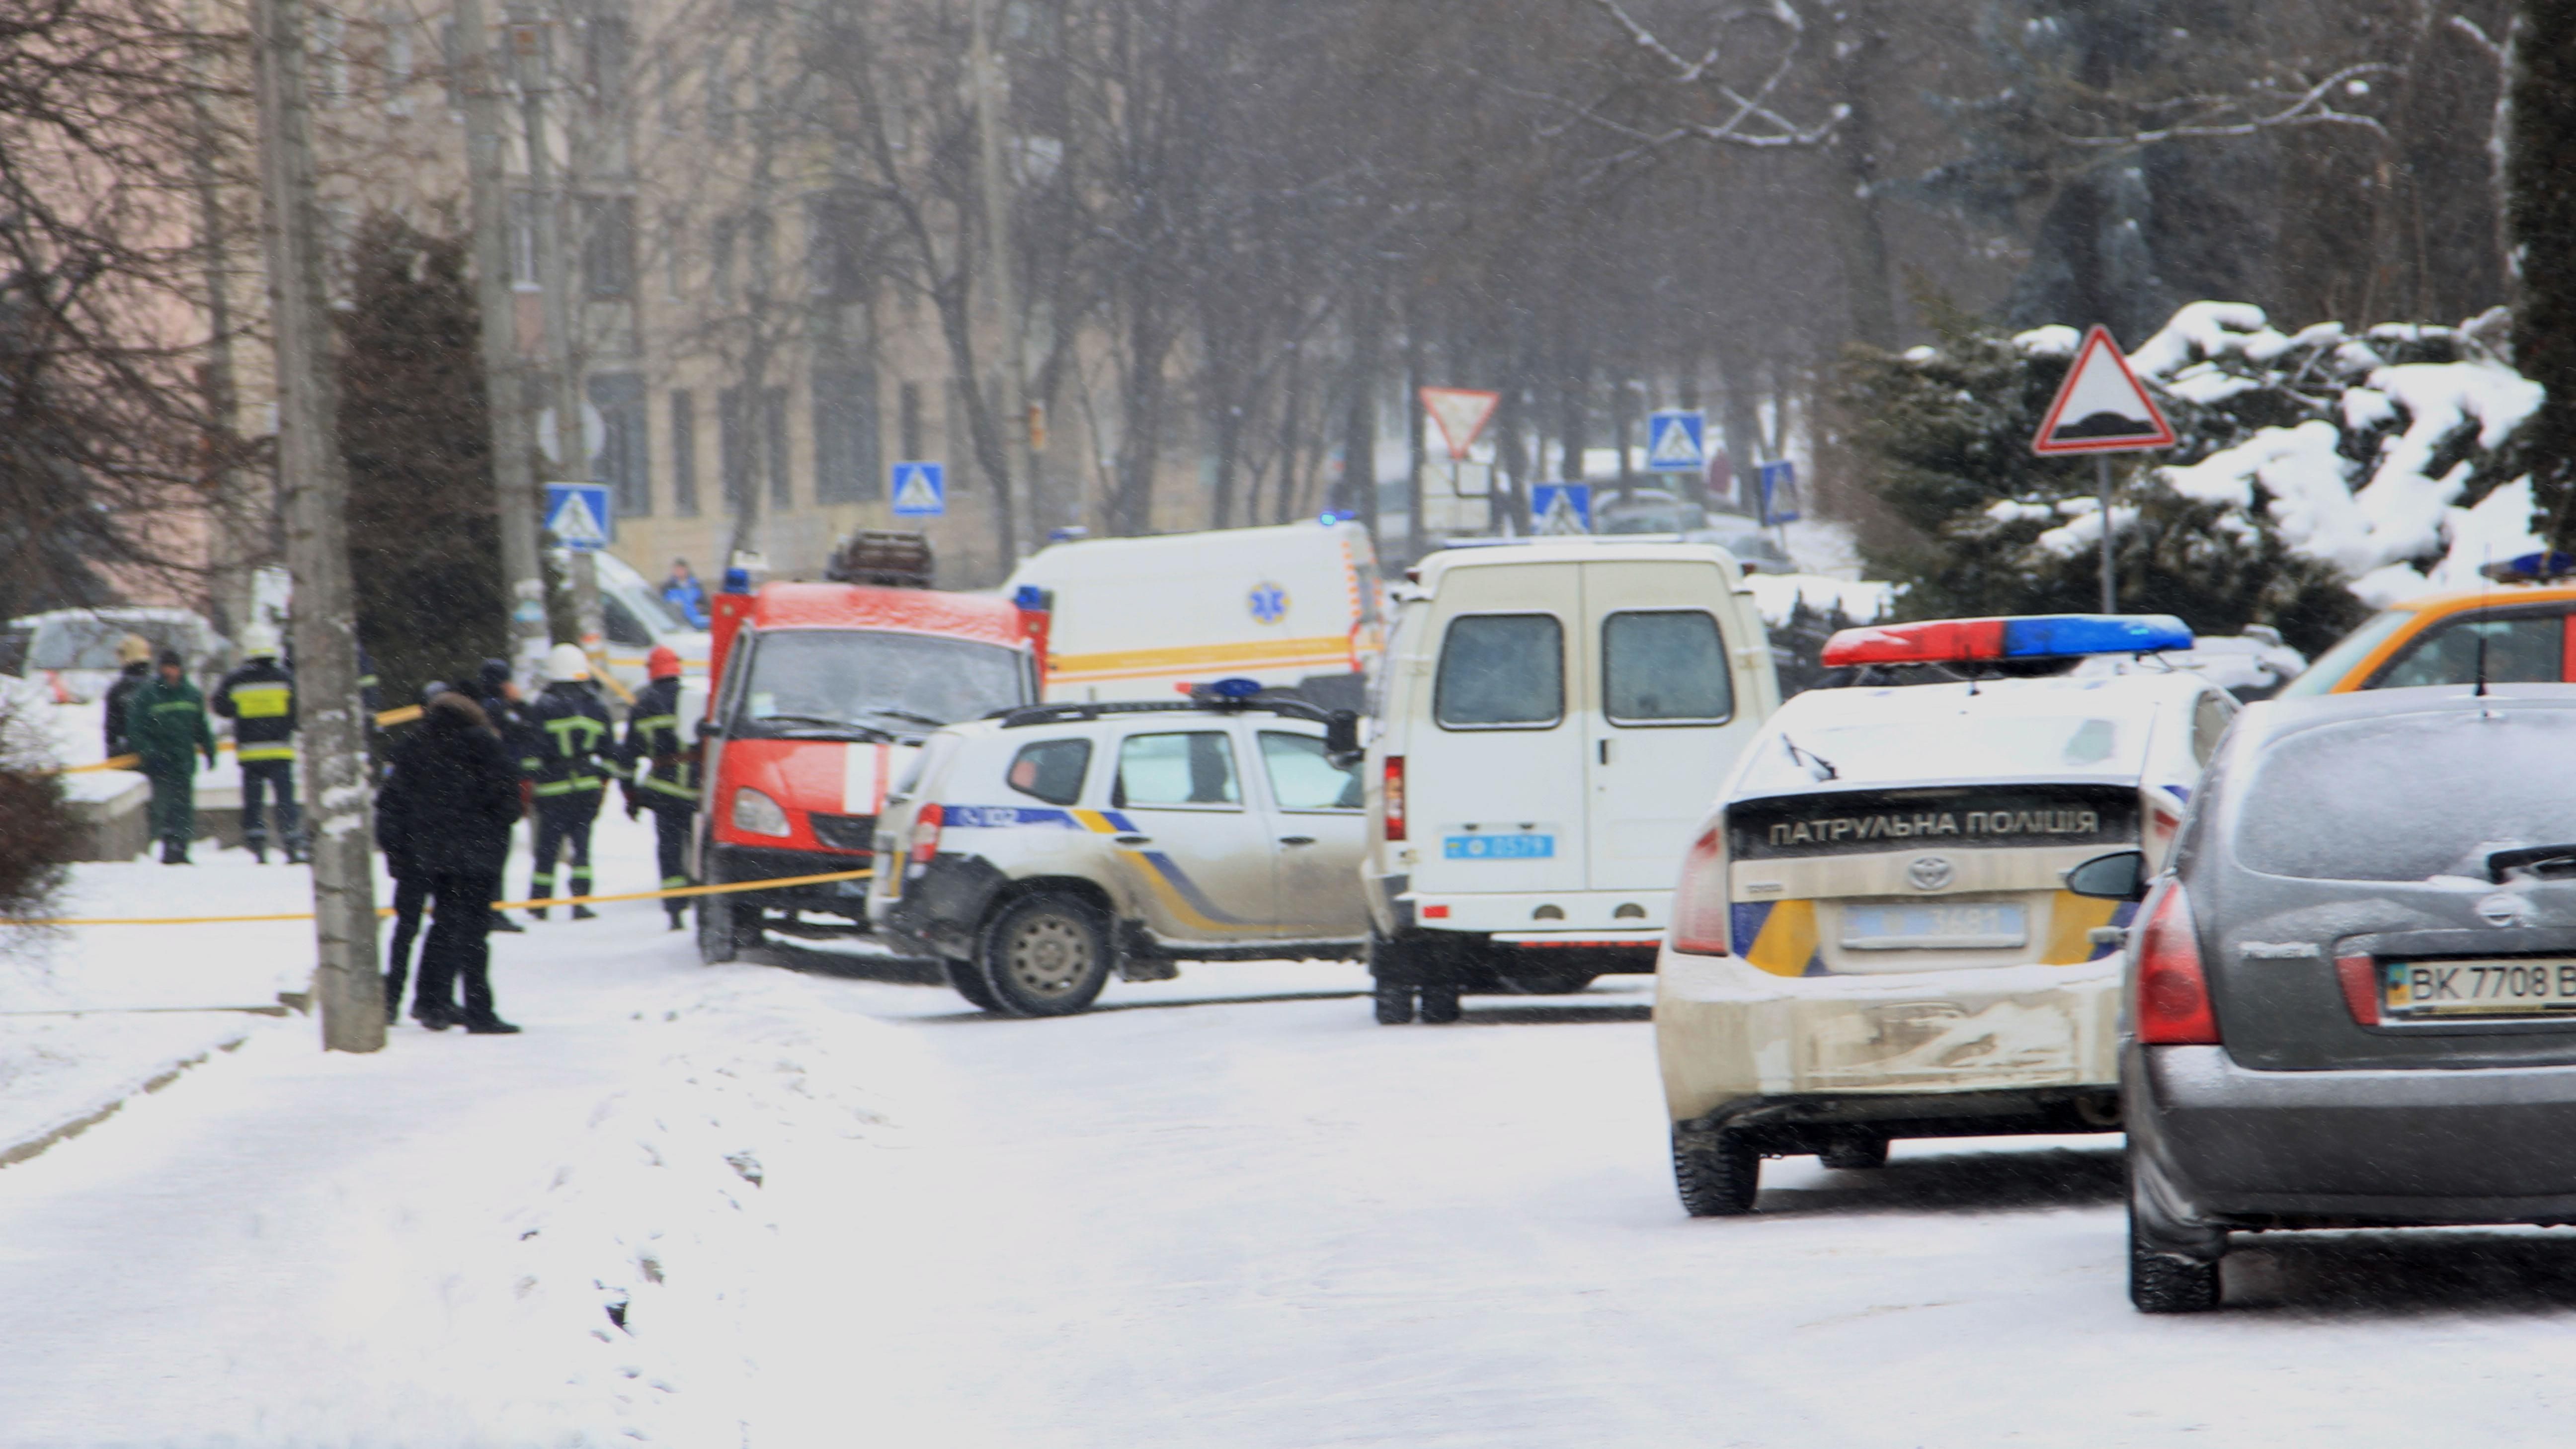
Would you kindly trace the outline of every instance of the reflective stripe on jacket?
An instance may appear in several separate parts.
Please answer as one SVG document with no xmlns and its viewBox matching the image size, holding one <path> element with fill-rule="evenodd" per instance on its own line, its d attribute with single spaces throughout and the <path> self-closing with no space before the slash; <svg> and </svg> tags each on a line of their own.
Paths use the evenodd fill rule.
<svg viewBox="0 0 2576 1449">
<path fill-rule="evenodd" d="M 224 677 L 209 703 L 217 714 L 233 719 L 238 758 L 244 763 L 295 759 L 294 736 L 297 726 L 295 693 L 292 673 L 273 657 L 249 659 Z"/>
</svg>

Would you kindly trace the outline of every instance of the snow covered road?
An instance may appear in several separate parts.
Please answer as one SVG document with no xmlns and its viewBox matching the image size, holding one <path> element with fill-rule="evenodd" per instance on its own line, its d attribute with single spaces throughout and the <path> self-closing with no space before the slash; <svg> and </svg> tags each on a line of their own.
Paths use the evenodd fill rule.
<svg viewBox="0 0 2576 1449">
<path fill-rule="evenodd" d="M 641 905 L 499 941 L 501 1003 L 529 1034 L 481 1040 L 402 1029 L 381 1057 L 323 1057 L 307 1020 L 250 1019 L 250 1039 L 80 1137 L 0 1173 L 0 1445 L 973 1445 L 1050 1446 L 2344 1444 L 2554 1443 L 2576 1385 L 2576 1235 L 2500 1231 L 2258 1240 L 2229 1261 L 2229 1310 L 2203 1319 L 2141 1319 L 2123 1301 L 2115 1139 L 1903 1145 L 1878 1173 L 1775 1162 L 1757 1217 L 1691 1222 L 1670 1192 L 1642 982 L 1611 980 L 1573 1002 L 1477 1000 L 1457 1027 L 1376 1028 L 1348 964 L 1194 965 L 1177 982 L 1114 986 L 1095 1015 L 1038 1023 L 985 1019 L 943 990 L 829 973 L 830 953 L 788 946 L 762 962 L 709 971 Z"/>
</svg>

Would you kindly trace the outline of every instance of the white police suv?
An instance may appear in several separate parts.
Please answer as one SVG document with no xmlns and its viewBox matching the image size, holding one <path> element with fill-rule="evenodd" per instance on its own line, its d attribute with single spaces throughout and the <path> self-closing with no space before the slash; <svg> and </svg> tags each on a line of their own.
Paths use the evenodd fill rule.
<svg viewBox="0 0 2576 1449">
<path fill-rule="evenodd" d="M 1057 1016 L 1087 1009 L 1114 972 L 1126 980 L 1171 979 L 1178 960 L 1357 956 L 1368 932 L 1356 871 L 1366 831 L 1354 718 L 1232 678 L 1196 690 L 1190 701 L 1034 705 L 932 733 L 911 775 L 882 810 L 868 914 L 889 940 L 944 960 L 950 984 L 975 1005 L 1003 1015 Z"/>
<path fill-rule="evenodd" d="M 1752 1207 L 1762 1157 L 1815 1153 L 1830 1167 L 1878 1166 L 1892 1138 L 2113 1130 L 2118 1126 L 2118 944 L 2133 907 L 2068 892 L 2065 873 L 2103 851 L 2136 844 L 2159 865 L 2202 770 L 2239 705 L 2204 674 L 2160 665 L 2158 652 L 2191 648 L 2191 632 L 2172 617 L 2075 615 L 1931 622 L 1846 630 L 1829 640 L 1822 662 L 1855 671 L 1849 683 L 1789 699 L 1745 749 L 1686 857 L 1659 966 L 1655 1022 L 1680 1196 L 1693 1215 L 1741 1213 Z M 2104 676 L 2063 673 L 2082 657 L 2126 655 L 2126 672 Z"/>
</svg>

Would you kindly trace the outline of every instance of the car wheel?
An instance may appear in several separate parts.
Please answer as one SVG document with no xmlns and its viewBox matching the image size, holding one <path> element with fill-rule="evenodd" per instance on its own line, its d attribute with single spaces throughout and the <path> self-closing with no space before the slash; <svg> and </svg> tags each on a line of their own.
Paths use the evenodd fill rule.
<svg viewBox="0 0 2576 1449">
<path fill-rule="evenodd" d="M 2129 1294 L 2134 1307 L 2142 1313 L 2185 1313 L 2209 1311 L 2220 1306 L 2222 1295 L 2220 1263 L 2172 1254 L 2153 1248 L 2139 1236 L 2134 1208 L 2130 1217 L 2129 1254 Z"/>
<path fill-rule="evenodd" d="M 986 930 L 979 965 L 987 988 L 1003 1011 L 1026 1016 L 1070 1015 L 1088 1009 L 1104 987 L 1112 966 L 1109 937 L 1096 911 L 1076 897 L 1059 894 L 1036 894 L 1008 905 Z"/>
<path fill-rule="evenodd" d="M 1686 1147 L 1678 1130 L 1673 1137 L 1672 1156 L 1677 1192 L 1687 1212 L 1694 1217 L 1742 1215 L 1751 1211 L 1757 1196 L 1761 1163 L 1759 1151 L 1732 1133 L 1719 1132 L 1714 1147 Z"/>
<path fill-rule="evenodd" d="M 990 990 L 977 963 L 950 958 L 943 962 L 946 978 L 954 990 L 971 1004 L 987 1012 L 998 1014 L 1009 1014 Z"/>
<path fill-rule="evenodd" d="M 1416 1015 L 1416 988 L 1407 982 L 1379 978 L 1375 981 L 1373 994 L 1375 1019 L 1380 1025 L 1400 1025 L 1413 1022 Z"/>
<path fill-rule="evenodd" d="M 1420 1021 L 1430 1024 L 1447 1024 L 1459 1021 L 1461 1014 L 1460 991 L 1455 981 L 1424 982 L 1419 989 Z"/>
<path fill-rule="evenodd" d="M 1820 1162 L 1827 1168 L 1843 1170 L 1862 1170 L 1883 1167 L 1887 1161 L 1890 1143 L 1884 1137 L 1855 1137 L 1838 1139 L 1823 1146 L 1818 1155 Z"/>
<path fill-rule="evenodd" d="M 733 919 L 733 903 L 724 895 L 699 896 L 696 908 L 697 943 L 702 963 L 708 965 L 723 964 L 736 960 L 739 953 Z"/>
</svg>

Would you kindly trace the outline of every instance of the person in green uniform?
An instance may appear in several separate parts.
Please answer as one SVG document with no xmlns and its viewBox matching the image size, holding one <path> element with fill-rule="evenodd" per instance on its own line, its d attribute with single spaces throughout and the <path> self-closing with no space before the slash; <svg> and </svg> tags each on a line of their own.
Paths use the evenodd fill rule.
<svg viewBox="0 0 2576 1449">
<path fill-rule="evenodd" d="M 202 693 L 186 678 L 183 658 L 173 649 L 163 649 L 158 656 L 156 677 L 133 694 L 127 706 L 126 739 L 140 759 L 151 788 L 150 817 L 154 833 L 163 843 L 162 864 L 187 864 L 194 834 L 193 789 L 196 756 L 201 752 L 209 768 L 215 763 L 216 746 Z"/>
</svg>

